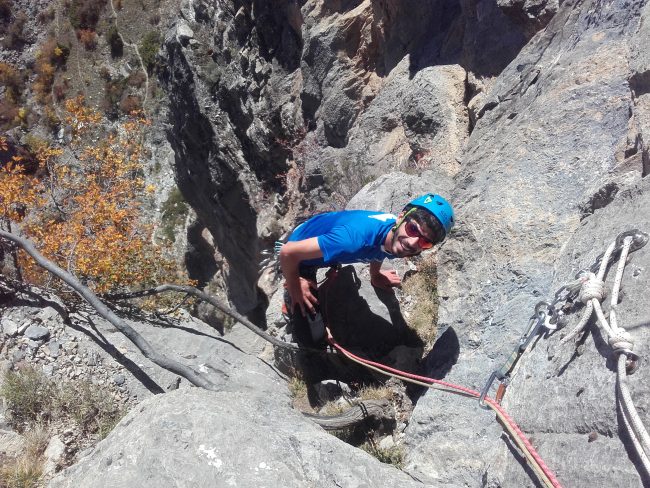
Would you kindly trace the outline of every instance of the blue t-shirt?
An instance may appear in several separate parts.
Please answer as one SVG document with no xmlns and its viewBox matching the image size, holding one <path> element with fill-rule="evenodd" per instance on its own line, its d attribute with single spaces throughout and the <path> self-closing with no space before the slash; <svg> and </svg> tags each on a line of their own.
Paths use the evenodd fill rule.
<svg viewBox="0 0 650 488">
<path fill-rule="evenodd" d="M 350 210 L 348 211 L 332 212 L 316 215 L 298 226 L 289 237 L 287 241 L 298 241 L 317 236 L 319 246 L 323 254 L 322 258 L 303 261 L 300 265 L 313 266 L 324 266 L 336 264 L 344 264 L 360 262 L 381 261 L 386 258 L 391 259 L 396 257 L 384 251 L 382 247 L 389 232 L 396 222 L 396 216 L 388 213 L 360 210 Z"/>
</svg>

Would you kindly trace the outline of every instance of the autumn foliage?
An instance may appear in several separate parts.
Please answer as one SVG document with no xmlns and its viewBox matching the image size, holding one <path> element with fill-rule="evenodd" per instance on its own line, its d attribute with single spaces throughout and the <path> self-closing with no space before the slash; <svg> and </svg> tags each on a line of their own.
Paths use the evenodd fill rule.
<svg viewBox="0 0 650 488">
<path fill-rule="evenodd" d="M 145 188 L 141 163 L 141 144 L 142 130 L 149 122 L 136 114 L 108 136 L 101 134 L 99 125 L 101 118 L 96 112 L 84 106 L 82 97 L 66 101 L 66 117 L 64 123 L 72 135 L 73 141 L 69 148 L 42 147 L 35 150 L 39 164 L 38 177 L 31 175 L 21 163 L 20 157 L 15 157 L 0 169 L 0 217 L 6 222 L 19 223 L 23 234 L 32 240 L 43 254 L 74 274 L 98 293 L 155 284 L 173 270 L 170 261 L 164 260 L 159 249 L 151 241 L 152 228 L 141 223 L 140 214 L 144 200 L 152 188 Z M 20 255 L 19 260 L 25 278 L 32 283 L 43 284 L 47 276 L 25 255 Z M 0 153 L 6 149 L 6 141 L 0 137 Z"/>
</svg>

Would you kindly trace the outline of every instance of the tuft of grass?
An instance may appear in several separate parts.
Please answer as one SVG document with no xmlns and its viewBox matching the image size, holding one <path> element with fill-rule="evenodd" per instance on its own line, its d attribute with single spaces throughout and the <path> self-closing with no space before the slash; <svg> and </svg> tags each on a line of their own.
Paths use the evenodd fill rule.
<svg viewBox="0 0 650 488">
<path fill-rule="evenodd" d="M 17 371 L 10 371 L 5 375 L 3 383 L 0 389 L 0 395 L 5 399 L 13 427 L 22 432 L 29 426 L 53 418 L 53 400 L 56 390 L 53 384 L 41 373 L 32 368 L 24 368 Z"/>
<path fill-rule="evenodd" d="M 322 415 L 333 416 L 338 415 L 342 413 L 350 407 L 349 405 L 344 405 L 338 401 L 329 401 L 320 409 L 319 413 Z"/>
<path fill-rule="evenodd" d="M 377 459 L 381 462 L 386 464 L 390 464 L 400 469 L 404 467 L 405 452 L 402 446 L 393 446 L 389 448 L 381 448 L 377 446 L 372 442 L 367 441 L 360 446 L 360 448 L 367 452 Z"/>
<path fill-rule="evenodd" d="M 46 450 L 51 438 L 51 433 L 48 427 L 42 423 L 37 423 L 30 428 L 30 430 L 24 433 L 25 441 L 25 451 L 27 456 L 36 459 L 40 458 Z"/>
<path fill-rule="evenodd" d="M 26 456 L 18 459 L 12 459 L 5 462 L 0 466 L 0 485 L 4 488 L 36 488 L 39 484 L 40 479 L 43 473 L 43 459 L 39 457 Z"/>
<path fill-rule="evenodd" d="M 298 399 L 307 398 L 307 387 L 306 383 L 302 377 L 298 376 L 292 376 L 288 384 L 291 396 L 294 400 Z"/>
<path fill-rule="evenodd" d="M 113 398 L 101 389 L 87 381 L 79 381 L 72 384 L 68 383 L 61 386 L 55 400 L 57 412 L 64 413 L 68 415 L 81 429 L 85 434 L 95 434 L 102 440 L 116 425 L 126 412 L 117 406 Z"/>
<path fill-rule="evenodd" d="M 414 329 L 420 338 L 426 345 L 431 346 L 436 338 L 437 332 L 438 303 L 437 290 L 437 282 L 436 263 L 434 255 L 429 254 L 421 258 L 418 263 L 418 271 L 403 281 L 403 292 L 412 296 L 413 309 L 411 310 L 407 320 L 410 327 Z"/>
<path fill-rule="evenodd" d="M 108 392 L 87 381 L 66 382 L 58 385 L 33 368 L 24 368 L 18 371 L 11 371 L 6 374 L 0 392 L 6 403 L 10 421 L 13 427 L 20 432 L 35 431 L 39 425 L 46 425 L 54 419 L 68 420 L 74 423 L 84 435 L 102 438 L 106 436 L 125 414 Z"/>
<path fill-rule="evenodd" d="M 390 388 L 380 385 L 378 386 L 365 386 L 361 388 L 357 394 L 358 399 L 362 401 L 367 400 L 378 400 L 385 399 L 389 400 L 393 397 L 393 393 Z"/>
</svg>

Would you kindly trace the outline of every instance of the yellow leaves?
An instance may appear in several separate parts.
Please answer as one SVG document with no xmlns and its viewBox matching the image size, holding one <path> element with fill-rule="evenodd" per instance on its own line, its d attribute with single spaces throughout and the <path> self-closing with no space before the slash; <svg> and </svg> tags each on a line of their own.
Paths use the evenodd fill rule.
<svg viewBox="0 0 650 488">
<path fill-rule="evenodd" d="M 59 57 L 61 57 L 63 54 L 63 50 L 57 45 L 54 49 L 53 54 L 54 52 L 54 56 Z"/>
<path fill-rule="evenodd" d="M 173 268 L 172 262 L 164 259 L 151 240 L 152 229 L 142 224 L 139 219 L 144 196 L 144 182 L 142 178 L 140 119 L 131 119 L 110 136 L 105 137 L 95 130 L 100 119 L 98 115 L 83 105 L 83 97 L 66 101 L 67 117 L 75 140 L 79 141 L 82 134 L 92 142 L 76 149 L 76 158 L 62 158 L 63 150 L 44 146 L 36 151 L 40 167 L 47 168 L 46 176 L 38 181 L 20 171 L 18 164 L 8 165 L 0 172 L 0 209 L 5 217 L 22 221 L 23 231 L 32 238 L 43 254 L 75 274 L 96 292 L 105 292 L 127 287 L 152 285 L 161 274 L 168 274 Z M 34 282 L 43 282 L 44 274 L 32 263 L 21 257 L 26 277 Z M 22 217 L 11 211 L 17 202 L 27 214 Z M 155 192 L 155 186 L 149 185 L 148 192 Z M 0 138 L 0 146 L 6 143 Z"/>
<path fill-rule="evenodd" d="M 156 190 L 156 186 L 152 184 L 150 184 L 146 186 L 145 191 L 149 194 L 151 194 L 155 192 Z"/>
<path fill-rule="evenodd" d="M 16 222 L 22 221 L 25 215 L 25 209 L 38 203 L 38 193 L 34 187 L 32 178 L 26 174 L 22 165 L 20 164 L 21 158 L 14 156 L 10 162 L 6 163 L 4 167 L 0 167 L 0 215 L 2 218 L 12 220 Z"/>
<path fill-rule="evenodd" d="M 66 100 L 65 105 L 68 114 L 65 119 L 65 122 L 71 127 L 72 131 L 73 137 L 78 137 L 85 132 L 93 128 L 101 121 L 101 115 L 93 109 L 86 106 L 85 107 L 83 95 L 79 95 L 77 98 Z"/>
</svg>

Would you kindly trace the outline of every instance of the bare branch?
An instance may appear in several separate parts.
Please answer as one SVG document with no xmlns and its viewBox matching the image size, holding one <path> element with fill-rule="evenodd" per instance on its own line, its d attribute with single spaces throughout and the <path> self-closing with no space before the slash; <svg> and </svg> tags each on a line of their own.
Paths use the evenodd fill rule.
<svg viewBox="0 0 650 488">
<path fill-rule="evenodd" d="M 242 315 L 236 312 L 216 298 L 192 286 L 165 284 L 157 287 L 145 290 L 127 293 L 104 295 L 105 298 L 118 300 L 136 298 L 154 295 L 169 291 L 184 293 L 194 296 L 209 303 L 222 312 L 236 320 L 259 336 L 276 346 L 293 351 L 308 351 L 324 353 L 324 350 L 299 347 L 294 345 L 280 340 L 265 332 Z"/>
<path fill-rule="evenodd" d="M 342 413 L 334 416 L 326 416 L 303 413 L 303 415 L 327 430 L 337 430 L 352 427 L 370 419 L 381 421 L 391 420 L 394 421 L 395 417 L 395 412 L 388 400 L 383 399 L 381 400 L 370 400 L 362 402 L 356 405 Z"/>
<path fill-rule="evenodd" d="M 217 385 L 192 368 L 158 353 L 141 335 L 108 308 L 89 288 L 84 285 L 74 276 L 61 268 L 53 262 L 40 254 L 29 240 L 14 234 L 0 230 L 0 237 L 15 243 L 28 253 L 36 262 L 40 266 L 50 273 L 63 281 L 92 306 L 102 317 L 108 321 L 127 337 L 146 357 L 159 366 L 183 377 L 195 385 L 210 390 L 218 390 Z"/>
</svg>

